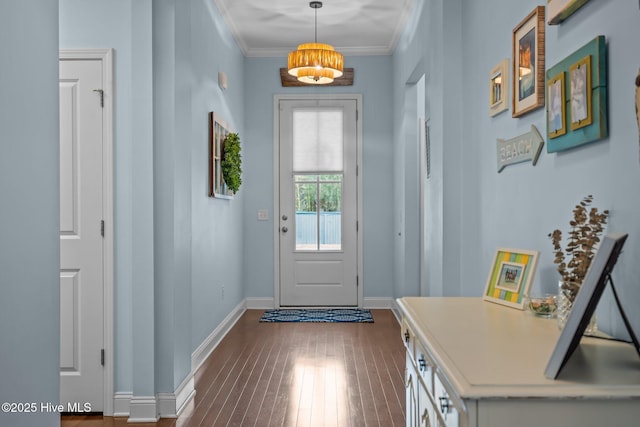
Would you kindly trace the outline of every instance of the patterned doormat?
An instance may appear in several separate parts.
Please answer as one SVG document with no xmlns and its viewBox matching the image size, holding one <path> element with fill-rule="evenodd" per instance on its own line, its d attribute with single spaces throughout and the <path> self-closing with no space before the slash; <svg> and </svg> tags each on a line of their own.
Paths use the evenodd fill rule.
<svg viewBox="0 0 640 427">
<path fill-rule="evenodd" d="M 366 309 L 278 309 L 276 310 L 266 310 L 260 320 L 260 322 L 305 322 L 336 323 L 341 322 L 348 323 L 374 323 L 370 310 Z"/>
</svg>

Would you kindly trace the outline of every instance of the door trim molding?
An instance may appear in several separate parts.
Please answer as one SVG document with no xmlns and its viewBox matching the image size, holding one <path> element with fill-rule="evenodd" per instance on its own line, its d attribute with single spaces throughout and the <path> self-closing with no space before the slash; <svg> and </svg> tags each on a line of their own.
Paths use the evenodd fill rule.
<svg viewBox="0 0 640 427">
<path fill-rule="evenodd" d="M 114 289 L 114 194 L 113 182 L 114 180 L 113 137 L 114 92 L 113 75 L 113 49 L 59 49 L 59 60 L 100 60 L 102 64 L 102 80 L 104 95 L 103 118 L 103 148 L 102 152 L 103 170 L 103 219 L 105 223 L 103 243 L 103 294 L 104 314 L 103 331 L 105 356 L 103 388 L 103 415 L 108 416 L 113 415 L 114 407 L 114 356 L 113 333 L 114 303 L 113 299 Z"/>
<path fill-rule="evenodd" d="M 279 123 L 280 114 L 279 101 L 284 100 L 299 100 L 303 101 L 316 100 L 350 100 L 356 102 L 356 162 L 357 172 L 356 176 L 357 186 L 357 221 L 358 225 L 357 240 L 357 264 L 358 284 L 357 307 L 362 308 L 364 303 L 363 246 L 363 181 L 362 177 L 363 137 L 362 117 L 363 113 L 362 94 L 351 93 L 353 94 L 331 94 L 289 95 L 275 94 L 273 102 L 273 127 L 274 131 L 273 140 L 273 149 L 274 217 L 273 237 L 274 247 L 274 308 L 280 308 L 280 254 L 279 219 L 280 196 L 279 191 L 279 167 L 280 134 Z"/>
</svg>

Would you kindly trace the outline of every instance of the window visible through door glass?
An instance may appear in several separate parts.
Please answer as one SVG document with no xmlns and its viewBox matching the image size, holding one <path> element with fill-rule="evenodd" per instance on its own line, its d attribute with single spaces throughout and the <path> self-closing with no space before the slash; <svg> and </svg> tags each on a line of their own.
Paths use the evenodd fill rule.
<svg viewBox="0 0 640 427">
<path fill-rule="evenodd" d="M 339 109 L 301 109 L 293 111 L 293 157 L 296 242 L 296 251 L 338 251 L 342 249 L 342 215 L 343 151 L 343 111 Z"/>
<path fill-rule="evenodd" d="M 333 174 L 311 175 L 295 174 L 295 208 L 296 250 L 317 251 L 330 251 L 341 250 L 342 246 L 341 230 L 342 226 L 342 175 Z"/>
</svg>

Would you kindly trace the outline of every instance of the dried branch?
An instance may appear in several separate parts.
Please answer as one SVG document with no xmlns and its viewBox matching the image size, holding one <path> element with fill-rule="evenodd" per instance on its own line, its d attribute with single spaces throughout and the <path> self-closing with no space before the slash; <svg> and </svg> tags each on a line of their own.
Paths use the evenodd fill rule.
<svg viewBox="0 0 640 427">
<path fill-rule="evenodd" d="M 557 265 L 557 269 L 561 276 L 563 284 L 562 289 L 570 300 L 574 300 L 588 270 L 594 255 L 609 214 L 608 209 L 600 212 L 595 207 L 591 207 L 594 197 L 588 194 L 573 210 L 573 219 L 569 222 L 570 228 L 566 245 L 564 251 L 561 244 L 562 238 L 562 232 L 557 229 L 548 235 L 552 242 L 555 257 L 553 262 Z"/>
</svg>

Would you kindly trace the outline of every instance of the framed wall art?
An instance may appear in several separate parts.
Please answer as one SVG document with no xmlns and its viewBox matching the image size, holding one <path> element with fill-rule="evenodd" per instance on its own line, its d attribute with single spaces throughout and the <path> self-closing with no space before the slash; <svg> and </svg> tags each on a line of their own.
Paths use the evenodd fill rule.
<svg viewBox="0 0 640 427">
<path fill-rule="evenodd" d="M 561 23 L 590 0 L 547 0 L 548 15 L 548 21 L 549 25 L 556 25 Z"/>
<path fill-rule="evenodd" d="M 591 83 L 591 56 L 587 55 L 570 66 L 569 70 L 570 82 L 571 130 L 575 130 L 592 124 L 592 115 L 591 94 L 592 90 Z"/>
<path fill-rule="evenodd" d="M 223 144 L 226 137 L 231 132 L 230 129 L 222 119 L 212 111 L 209 114 L 209 197 L 223 198 L 228 199 L 233 198 L 233 193 L 228 187 L 224 181 L 222 170 L 222 154 Z"/>
<path fill-rule="evenodd" d="M 544 6 L 538 6 L 517 26 L 513 29 L 512 36 L 513 69 L 512 100 L 512 116 L 517 117 L 536 109 L 544 106 L 545 96 L 545 10 Z"/>
<path fill-rule="evenodd" d="M 538 260 L 539 252 L 535 251 L 503 248 L 498 248 L 495 254 L 484 293 L 483 298 L 485 300 L 505 305 L 522 310 L 524 307 L 524 296 L 528 291 L 533 279 Z"/>
<path fill-rule="evenodd" d="M 507 97 L 508 99 L 509 75 L 509 59 L 504 59 L 492 69 L 490 73 L 489 90 L 489 110 L 490 116 L 494 116 L 503 111 L 508 109 L 508 104 Z"/>
<path fill-rule="evenodd" d="M 546 71 L 547 87 L 561 74 L 565 75 L 564 94 L 564 102 L 565 110 L 563 127 L 567 131 L 563 133 L 554 133 L 556 126 L 548 121 L 548 130 L 549 140 L 547 146 L 547 152 L 558 152 L 572 148 L 604 138 L 608 136 L 607 103 L 607 78 L 606 63 L 607 49 L 604 35 L 597 37 Z M 547 108 L 549 113 L 548 117 L 551 117 L 553 104 L 550 96 Z"/>
<path fill-rule="evenodd" d="M 565 73 L 563 71 L 547 81 L 547 130 L 548 138 L 551 139 L 566 134 L 567 130 L 566 123 L 566 108 L 565 85 Z"/>
</svg>

